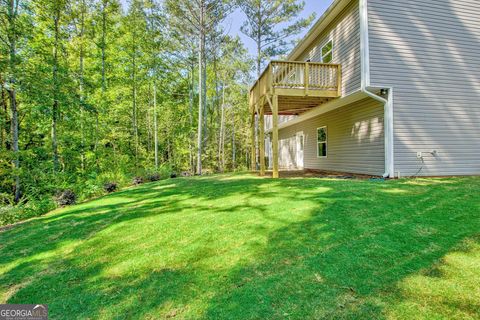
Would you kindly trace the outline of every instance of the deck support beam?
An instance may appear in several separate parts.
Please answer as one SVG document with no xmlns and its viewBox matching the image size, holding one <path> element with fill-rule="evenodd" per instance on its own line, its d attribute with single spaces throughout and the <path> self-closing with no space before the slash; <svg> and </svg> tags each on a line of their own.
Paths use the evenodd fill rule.
<svg viewBox="0 0 480 320">
<path fill-rule="evenodd" d="M 272 140 L 273 174 L 273 178 L 279 178 L 279 145 L 278 138 L 279 140 L 278 121 L 278 95 L 274 94 L 272 98 L 272 121 L 273 125 L 272 132 Z"/>
<path fill-rule="evenodd" d="M 255 133 L 255 108 L 252 104 L 251 109 L 251 157 L 251 170 L 252 172 L 256 171 L 256 152 Z"/>
<path fill-rule="evenodd" d="M 265 132 L 264 111 L 264 104 L 262 103 L 260 107 L 259 114 L 259 152 L 260 172 L 260 176 L 265 176 Z"/>
</svg>

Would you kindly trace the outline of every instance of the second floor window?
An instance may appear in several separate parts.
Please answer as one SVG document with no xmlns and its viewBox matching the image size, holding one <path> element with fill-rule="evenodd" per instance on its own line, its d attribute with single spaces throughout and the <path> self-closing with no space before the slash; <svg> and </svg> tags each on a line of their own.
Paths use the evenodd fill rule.
<svg viewBox="0 0 480 320">
<path fill-rule="evenodd" d="M 322 61 L 320 62 L 327 63 L 331 63 L 333 60 L 333 40 L 331 40 L 326 43 L 326 44 L 322 46 L 321 51 Z"/>
</svg>

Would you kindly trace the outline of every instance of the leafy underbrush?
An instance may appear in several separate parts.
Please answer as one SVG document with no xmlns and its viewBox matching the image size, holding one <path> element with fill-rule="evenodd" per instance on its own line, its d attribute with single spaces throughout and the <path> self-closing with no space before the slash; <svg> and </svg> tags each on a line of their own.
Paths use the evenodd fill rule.
<svg viewBox="0 0 480 320">
<path fill-rule="evenodd" d="M 38 216 L 42 215 L 56 208 L 56 205 L 52 198 L 46 197 L 39 200 L 30 201 L 26 203 L 22 203 L 17 205 L 8 205 L 0 206 L 0 226 L 11 224 L 19 221 L 24 220 Z"/>
<path fill-rule="evenodd" d="M 6 193 L 0 193 L 0 226 L 7 225 L 42 215 L 56 208 L 90 200 L 118 190 L 127 186 L 166 179 L 172 175 L 173 170 L 169 165 L 164 165 L 156 170 L 151 168 L 140 168 L 131 173 L 125 173 L 120 171 L 114 172 L 108 172 L 100 174 L 92 173 L 83 176 L 71 177 L 67 175 L 58 174 L 54 181 L 46 180 L 42 183 L 36 183 L 25 186 L 24 195 L 19 204 L 14 205 L 13 195 Z"/>
</svg>

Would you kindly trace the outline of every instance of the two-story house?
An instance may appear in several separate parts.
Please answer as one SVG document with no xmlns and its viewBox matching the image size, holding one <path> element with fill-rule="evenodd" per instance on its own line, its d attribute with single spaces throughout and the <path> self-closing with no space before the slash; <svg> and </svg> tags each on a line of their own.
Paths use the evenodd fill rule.
<svg viewBox="0 0 480 320">
<path fill-rule="evenodd" d="M 272 61 L 251 89 L 250 100 L 252 119 L 259 115 L 258 149 L 261 156 L 259 162 L 261 175 L 265 173 L 267 163 L 271 163 L 274 177 L 278 177 L 279 168 L 290 168 L 335 171 L 393 177 L 406 176 L 480 175 L 480 0 L 335 0 L 332 4 L 290 54 L 287 61 Z M 256 167 L 255 158 L 255 140 L 252 140 L 252 166 Z M 271 116 L 271 127 L 265 132 L 265 116 Z M 292 115 L 289 121 L 278 123 L 281 115 Z M 252 138 L 255 129 L 252 120 Z"/>
</svg>

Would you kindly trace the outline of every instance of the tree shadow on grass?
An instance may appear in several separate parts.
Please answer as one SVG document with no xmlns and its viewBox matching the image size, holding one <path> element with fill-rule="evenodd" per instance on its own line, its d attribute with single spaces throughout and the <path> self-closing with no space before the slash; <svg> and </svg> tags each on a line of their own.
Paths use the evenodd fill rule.
<svg viewBox="0 0 480 320">
<path fill-rule="evenodd" d="M 181 179 L 164 181 L 160 184 L 151 183 L 128 189 L 105 196 L 90 202 L 63 209 L 61 213 L 55 213 L 34 219 L 11 229 L 0 232 L 0 250 L 5 249 L 0 259 L 0 263 L 7 263 L 18 258 L 19 254 L 26 256 L 52 250 L 66 241 L 83 240 L 93 237 L 102 230 L 115 224 L 137 219 L 143 219 L 153 215 L 178 213 L 184 210 L 194 209 L 199 212 L 216 210 L 215 208 L 202 206 L 202 201 L 210 199 L 218 199 L 236 194 L 243 190 L 245 198 L 259 193 L 257 187 L 267 180 L 253 179 L 245 179 L 233 187 L 227 188 L 228 181 L 220 183 L 214 178 L 204 178 L 200 179 Z M 250 207 L 244 204 L 229 207 L 228 210 L 237 210 Z M 22 247 L 21 252 L 8 250 L 9 246 Z M 198 204 L 185 203 L 194 199 Z M 181 198 L 171 200 L 172 195 Z M 261 206 L 256 206 L 255 210 L 262 210 Z"/>
<path fill-rule="evenodd" d="M 397 284 L 407 277 L 433 265 L 461 241 L 477 234 L 480 226 L 478 179 L 454 179 L 392 181 L 387 183 L 309 179 L 278 180 L 243 178 L 233 181 L 228 176 L 203 179 L 184 179 L 140 186 L 30 222 L 1 234 L 0 285 L 10 290 L 4 298 L 7 303 L 48 303 L 53 318 L 104 318 L 192 318 L 231 319 L 382 318 L 385 311 L 385 297 L 397 292 Z"/>
<path fill-rule="evenodd" d="M 145 185 L 113 194 L 91 202 L 65 209 L 61 212 L 36 219 L 0 233 L 0 292 L 4 291 L 3 301 L 10 303 L 44 301 L 50 305 L 52 318 L 63 318 L 67 312 L 76 311 L 72 317 L 111 318 L 115 316 L 129 318 L 128 313 L 138 318 L 146 317 L 152 311 L 170 303 L 177 305 L 183 296 L 189 298 L 184 301 L 185 305 L 195 297 L 185 285 L 195 283 L 193 279 L 198 270 L 190 270 L 185 266 L 215 255 L 208 250 L 208 238 L 200 233 L 197 245 L 186 253 L 178 252 L 186 265 L 174 267 L 153 265 L 137 273 L 133 271 L 125 275 L 122 264 L 129 263 L 135 265 L 138 257 L 147 256 L 155 251 L 149 251 L 148 244 L 153 241 L 159 252 L 168 246 L 175 247 L 169 240 L 155 241 L 162 238 L 162 234 L 135 234 L 135 238 L 127 238 L 133 233 L 129 226 L 134 225 L 141 228 L 148 228 L 148 219 L 168 215 L 181 217 L 182 212 L 194 212 L 200 221 L 205 214 L 221 214 L 246 210 L 260 212 L 265 209 L 260 205 L 251 206 L 247 200 L 239 204 L 227 204 L 218 207 L 201 204 L 207 200 L 216 200 L 238 194 L 242 190 L 250 190 L 244 194 L 245 198 L 251 197 L 266 180 L 256 179 L 245 179 L 231 187 L 226 183 L 213 179 L 185 179 Z M 115 234 L 116 227 L 121 229 Z"/>
<path fill-rule="evenodd" d="M 464 240 L 480 234 L 480 195 L 478 183 L 468 188 L 468 180 L 463 179 L 455 181 L 444 179 L 397 182 L 389 186 L 383 185 L 373 188 L 368 196 L 362 191 L 337 192 L 327 195 L 325 200 L 334 200 L 329 206 L 312 212 L 310 219 L 287 226 L 271 234 L 265 251 L 253 265 L 239 266 L 229 275 L 230 289 L 217 295 L 211 302 L 206 318 L 217 319 L 230 319 L 238 317 L 245 319 L 381 319 L 387 317 L 384 310 L 389 299 L 401 299 L 397 287 L 406 277 L 433 266 Z M 480 311 L 472 304 L 466 312 L 480 317 Z"/>
<path fill-rule="evenodd" d="M 194 280 L 194 273 L 173 269 L 152 268 L 148 274 L 133 274 L 118 276 L 106 276 L 102 274 L 106 265 L 97 263 L 88 265 L 82 260 L 86 257 L 82 255 L 76 259 L 62 259 L 49 263 L 46 269 L 39 273 L 29 271 L 32 269 L 30 264 L 23 264 L 10 271 L 27 275 L 7 303 L 46 303 L 49 307 L 50 319 L 127 319 L 158 318 L 158 314 L 168 315 L 182 310 L 178 305 L 187 305 L 188 301 L 193 294 L 189 286 Z M 175 300 L 175 308 L 166 309 Z"/>
</svg>

